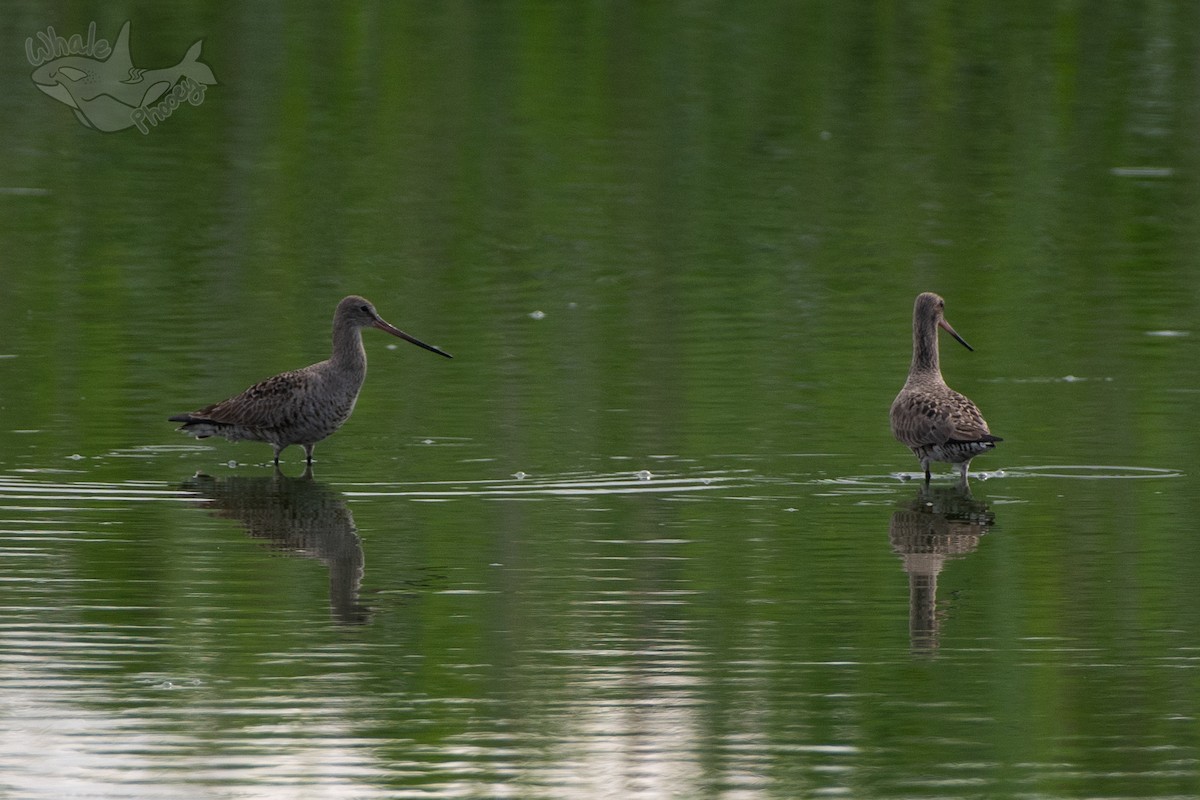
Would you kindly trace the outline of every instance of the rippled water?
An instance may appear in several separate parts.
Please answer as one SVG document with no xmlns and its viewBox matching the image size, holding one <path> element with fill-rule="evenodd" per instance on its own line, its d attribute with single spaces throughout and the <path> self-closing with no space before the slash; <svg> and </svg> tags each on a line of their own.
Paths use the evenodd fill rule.
<svg viewBox="0 0 1200 800">
<path fill-rule="evenodd" d="M 404 483 L 336 482 L 227 468 L 177 481 L 98 482 L 62 469 L 0 477 L 5 577 L 0 586 L 0 693 L 6 718 L 0 753 L 8 796 L 171 797 L 334 796 L 338 797 L 1065 796 L 1102 782 L 1113 796 L 1185 796 L 1200 778 L 1190 674 L 1200 657 L 1194 604 L 1150 623 L 1132 613 L 1139 583 L 1094 585 L 1088 575 L 1130 555 L 1107 551 L 1081 531 L 1038 529 L 1037 485 L 1084 477 L 1096 488 L 1115 485 L 1148 503 L 1180 487 L 1180 474 L 1166 470 L 1063 465 L 998 470 L 966 496 L 948 481 L 926 488 L 894 476 L 771 475 L 743 455 L 726 469 L 658 458 L 649 470 Z M 1050 596 L 1023 587 L 1058 548 L 1069 548 L 1076 571 Z M 1148 583 L 1170 580 L 1153 548 L 1138 549 Z M 1049 603 L 1060 609 L 1049 627 L 1029 625 L 1032 608 Z"/>
<path fill-rule="evenodd" d="M 797 798 L 1200 798 L 1200 577 L 1197 404 L 1200 384 L 1197 199 L 1200 195 L 1200 4 L 1041 4 L 574 4 L 532 3 L 83 7 L 13 0 L 0 21 L 0 603 L 0 796 L 7 798 L 464 798 L 793 800 Z M 265 444 L 187 440 L 166 419 L 327 355 L 332 308 L 349 293 L 367 295 L 390 322 L 455 354 L 447 361 L 367 330 L 370 373 L 351 421 L 317 449 L 314 475 L 293 447 L 276 474 Z M 51 26 L 65 38 L 88 28 L 111 41 L 130 22 L 131 87 L 200 45 L 218 83 L 149 132 L 98 133 L 33 83 L 23 43 Z M 912 297 L 929 289 L 945 295 L 948 317 L 976 351 L 947 342 L 941 364 L 949 383 L 978 402 L 1002 445 L 976 460 L 969 495 L 943 465 L 929 488 L 888 430 L 887 410 L 909 366 Z"/>
</svg>

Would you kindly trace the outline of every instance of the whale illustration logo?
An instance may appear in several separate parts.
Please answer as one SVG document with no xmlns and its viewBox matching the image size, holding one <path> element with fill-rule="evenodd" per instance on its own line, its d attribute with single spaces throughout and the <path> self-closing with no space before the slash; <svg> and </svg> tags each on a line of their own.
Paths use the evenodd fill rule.
<svg viewBox="0 0 1200 800">
<path fill-rule="evenodd" d="M 42 92 L 72 108 L 81 124 L 100 131 L 113 132 L 135 126 L 144 134 L 167 118 L 185 101 L 197 107 L 204 101 L 206 87 L 218 84 L 211 69 L 199 60 L 203 40 L 196 41 L 178 64 L 170 68 L 150 70 L 133 67 L 129 51 L 130 21 L 125 21 L 115 44 L 110 47 L 105 39 L 95 40 L 95 22 L 90 25 L 87 41 L 76 35 L 67 40 L 56 35 L 53 28 L 37 35 L 42 45 L 35 53 L 33 38 L 26 39 L 26 56 L 35 70 L 30 77 Z"/>
</svg>

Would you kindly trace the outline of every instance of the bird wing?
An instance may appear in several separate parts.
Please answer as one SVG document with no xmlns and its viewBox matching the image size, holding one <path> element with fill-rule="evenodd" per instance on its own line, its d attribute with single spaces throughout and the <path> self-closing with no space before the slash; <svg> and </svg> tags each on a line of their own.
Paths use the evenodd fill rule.
<svg viewBox="0 0 1200 800">
<path fill-rule="evenodd" d="M 953 392 L 955 402 L 950 411 L 948 417 L 951 429 L 949 439 L 962 442 L 988 441 L 997 438 L 991 436 L 989 428 L 980 411 L 974 403 L 963 395 Z"/>
<path fill-rule="evenodd" d="M 202 421 L 253 428 L 270 428 L 279 426 L 283 421 L 294 418 L 298 414 L 304 387 L 312 377 L 302 369 L 279 374 L 253 385 L 240 394 L 186 415 L 194 422 Z"/>
<path fill-rule="evenodd" d="M 950 389 L 947 394 L 936 396 L 922 393 L 902 394 L 896 398 L 891 410 L 891 420 L 893 435 L 902 443 L 913 448 L 923 446 L 944 444 L 949 441 L 969 442 L 991 440 L 990 432 L 986 422 L 975 405 L 969 399 Z"/>
</svg>

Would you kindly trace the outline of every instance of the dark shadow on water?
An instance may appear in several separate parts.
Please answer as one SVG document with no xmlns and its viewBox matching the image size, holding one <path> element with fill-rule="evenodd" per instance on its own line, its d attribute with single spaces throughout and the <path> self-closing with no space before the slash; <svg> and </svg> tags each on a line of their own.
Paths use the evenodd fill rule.
<svg viewBox="0 0 1200 800">
<path fill-rule="evenodd" d="M 986 504 L 976 500 L 959 485 L 950 486 L 922 485 L 912 500 L 906 502 L 892 514 L 889 529 L 889 538 L 893 551 L 902 558 L 904 568 L 909 577 L 909 609 L 910 647 L 916 653 L 933 653 L 939 646 L 940 625 L 945 612 L 939 612 L 937 601 L 937 586 L 938 576 L 947 560 L 965 556 L 976 549 L 980 539 L 994 523 L 995 517 Z"/>
<path fill-rule="evenodd" d="M 216 516 L 241 522 L 251 537 L 273 550 L 318 560 L 329 569 L 329 603 L 334 620 L 346 624 L 366 624 L 370 619 L 372 610 L 358 601 L 364 569 L 364 554 L 352 515 L 342 494 L 313 478 L 307 469 L 303 476 L 295 478 L 276 472 L 272 477 L 239 477 L 217 478 L 201 473 L 183 482 L 183 488 L 208 498 L 207 508 Z"/>
</svg>

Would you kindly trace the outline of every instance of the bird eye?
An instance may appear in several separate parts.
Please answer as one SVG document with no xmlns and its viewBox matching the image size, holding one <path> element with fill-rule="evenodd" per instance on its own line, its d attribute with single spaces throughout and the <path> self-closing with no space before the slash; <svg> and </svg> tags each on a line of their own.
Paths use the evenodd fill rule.
<svg viewBox="0 0 1200 800">
<path fill-rule="evenodd" d="M 365 305 L 360 306 L 360 310 L 364 312 L 368 312 L 370 311 L 370 307 L 368 305 L 364 304 Z"/>
</svg>

